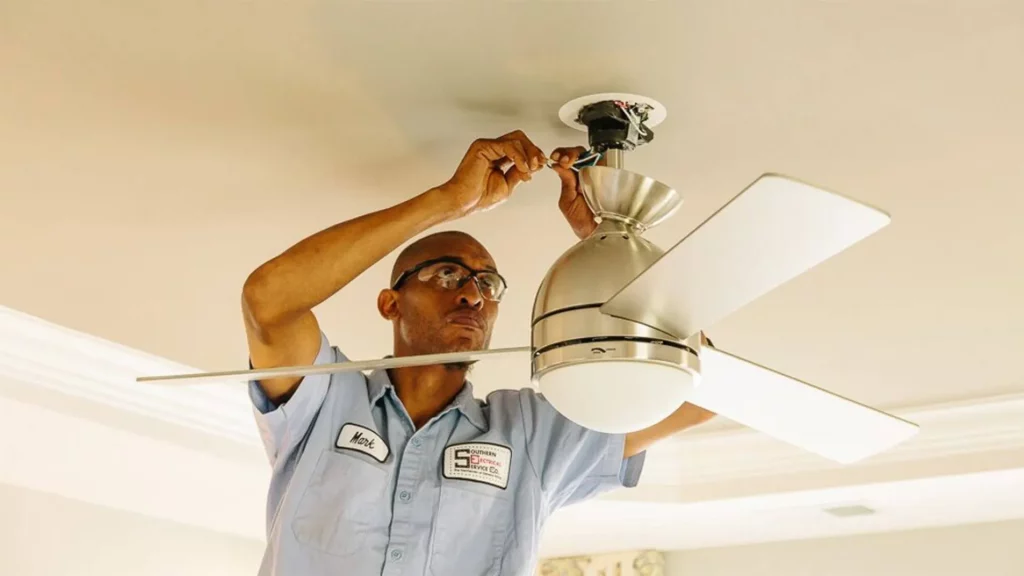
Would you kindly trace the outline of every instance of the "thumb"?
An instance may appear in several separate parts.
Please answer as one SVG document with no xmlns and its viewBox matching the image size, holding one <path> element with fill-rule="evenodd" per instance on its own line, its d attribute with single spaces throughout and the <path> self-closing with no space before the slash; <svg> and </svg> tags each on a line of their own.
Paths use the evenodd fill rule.
<svg viewBox="0 0 1024 576">
<path fill-rule="evenodd" d="M 559 205 L 564 207 L 570 205 L 580 193 L 578 176 L 573 170 L 562 168 L 555 168 L 561 181 L 561 191 L 559 201 Z"/>
<path fill-rule="evenodd" d="M 554 164 L 552 167 L 558 176 L 562 184 L 563 190 L 568 186 L 569 187 L 575 189 L 577 180 L 577 175 L 575 171 L 570 168 L 564 167 L 560 164 Z"/>
</svg>

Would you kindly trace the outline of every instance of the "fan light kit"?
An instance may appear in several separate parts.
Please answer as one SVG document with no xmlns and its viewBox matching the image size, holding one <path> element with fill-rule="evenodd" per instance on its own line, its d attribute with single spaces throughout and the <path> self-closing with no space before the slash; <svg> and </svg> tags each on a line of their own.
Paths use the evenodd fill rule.
<svg viewBox="0 0 1024 576">
<path fill-rule="evenodd" d="M 582 191 L 599 224 L 590 236 L 571 247 L 554 262 L 537 291 L 532 317 L 531 347 L 415 356 L 323 365 L 138 378 L 142 382 L 219 381 L 232 378 L 255 379 L 484 360 L 495 355 L 520 354 L 528 357 L 538 389 L 561 414 L 581 425 L 601 432 L 624 433 L 649 427 L 689 402 L 801 448 L 845 464 L 888 450 L 916 433 L 917 425 L 797 380 L 702 343 L 701 331 L 752 301 L 888 225 L 887 214 L 850 199 L 780 175 L 765 173 L 667 252 L 644 238 L 642 233 L 671 217 L 683 203 L 680 194 L 668 185 L 624 169 L 625 154 L 653 141 L 653 128 L 666 118 L 665 106 L 649 98 L 627 94 L 599 94 L 572 100 L 558 112 L 568 126 L 587 132 L 591 152 L 601 157 L 599 164 L 577 166 Z"/>
</svg>

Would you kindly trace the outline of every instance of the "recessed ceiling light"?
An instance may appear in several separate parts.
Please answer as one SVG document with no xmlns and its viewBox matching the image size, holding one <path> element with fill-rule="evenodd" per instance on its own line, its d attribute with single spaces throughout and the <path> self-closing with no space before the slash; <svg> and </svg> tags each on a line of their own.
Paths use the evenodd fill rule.
<svg viewBox="0 0 1024 576">
<path fill-rule="evenodd" d="M 827 513 L 837 517 L 847 517 L 869 515 L 875 514 L 875 510 L 862 505 L 854 505 L 850 506 L 842 506 L 823 509 Z"/>
</svg>

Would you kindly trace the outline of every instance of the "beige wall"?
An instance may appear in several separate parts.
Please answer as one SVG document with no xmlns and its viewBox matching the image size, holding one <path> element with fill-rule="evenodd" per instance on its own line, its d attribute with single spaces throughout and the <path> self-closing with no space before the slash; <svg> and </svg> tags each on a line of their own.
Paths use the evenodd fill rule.
<svg viewBox="0 0 1024 576">
<path fill-rule="evenodd" d="M 0 485 L 0 574 L 14 576 L 250 576 L 256 574 L 263 549 L 261 542 L 200 529 L 5 485 Z"/>
<path fill-rule="evenodd" d="M 1016 576 L 1024 576 L 1024 520 L 1016 521 L 836 538 L 796 541 L 725 548 L 673 552 L 666 554 L 666 575 L 671 576 Z"/>
</svg>

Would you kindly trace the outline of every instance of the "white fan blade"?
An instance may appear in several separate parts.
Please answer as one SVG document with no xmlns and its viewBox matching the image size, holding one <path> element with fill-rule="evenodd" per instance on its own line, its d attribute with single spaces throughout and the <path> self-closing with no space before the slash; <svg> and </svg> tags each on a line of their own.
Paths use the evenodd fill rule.
<svg viewBox="0 0 1024 576">
<path fill-rule="evenodd" d="M 702 378 L 690 402 L 783 441 L 840 463 L 851 463 L 886 450 L 913 436 L 919 430 L 917 425 L 886 413 L 863 405 L 713 348 L 703 347 L 700 356 Z"/>
<path fill-rule="evenodd" d="M 774 288 L 806 271 L 887 225 L 890 219 L 885 213 L 839 195 L 777 175 L 765 174 L 713 215 L 633 280 L 601 307 L 603 313 L 640 322 L 670 333 L 681 339 L 690 337 Z"/>
<path fill-rule="evenodd" d="M 501 349 L 446 353 L 401 357 L 393 357 L 374 360 L 344 362 L 318 365 L 296 366 L 261 369 L 138 377 L 136 382 L 187 383 L 236 381 L 243 382 L 278 377 L 291 377 L 333 373 L 418 366 L 471 362 L 491 357 L 513 354 L 524 354 L 528 360 L 532 347 L 514 347 Z"/>
</svg>

